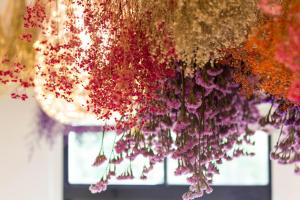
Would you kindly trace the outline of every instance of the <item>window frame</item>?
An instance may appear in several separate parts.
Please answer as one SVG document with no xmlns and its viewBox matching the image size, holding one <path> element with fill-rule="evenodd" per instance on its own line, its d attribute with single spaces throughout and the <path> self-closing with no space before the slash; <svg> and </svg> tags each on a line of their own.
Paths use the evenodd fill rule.
<svg viewBox="0 0 300 200">
<path fill-rule="evenodd" d="M 96 132 L 101 129 L 101 127 L 93 126 L 74 126 L 66 125 L 64 131 L 63 170 L 63 200 L 97 200 L 101 199 L 110 200 L 182 200 L 182 194 L 188 190 L 188 186 L 180 185 L 167 185 L 166 180 L 166 173 L 164 179 L 164 184 L 156 185 L 109 185 L 107 191 L 100 194 L 91 194 L 89 190 L 89 185 L 83 184 L 70 184 L 68 181 L 68 133 L 72 131 L 80 134 L 92 130 Z M 269 173 L 268 176 L 269 184 L 264 186 L 238 186 L 240 185 L 232 186 L 233 185 L 228 186 L 222 185 L 213 186 L 214 192 L 208 195 L 204 195 L 201 199 L 206 200 L 220 200 L 218 199 L 227 200 L 255 200 L 259 199 L 270 200 L 272 199 L 271 186 L 271 175 L 272 171 L 270 158 L 268 164 Z M 271 144 L 270 135 L 268 138 L 268 149 L 270 153 Z M 165 160 L 164 171 L 166 172 L 166 162 Z"/>
</svg>

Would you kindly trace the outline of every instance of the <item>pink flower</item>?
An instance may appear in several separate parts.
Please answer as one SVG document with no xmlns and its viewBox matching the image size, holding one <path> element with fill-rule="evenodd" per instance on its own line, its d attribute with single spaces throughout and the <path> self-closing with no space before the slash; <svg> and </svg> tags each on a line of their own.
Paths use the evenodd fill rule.
<svg viewBox="0 0 300 200">
<path fill-rule="evenodd" d="M 208 186 L 205 191 L 207 194 L 213 193 L 211 192 L 213 191 L 212 187 Z"/>
<path fill-rule="evenodd" d="M 200 73 L 197 73 L 195 78 L 196 80 L 196 84 L 208 90 L 212 89 L 214 88 L 214 84 L 213 84 L 210 82 L 205 81 L 201 75 Z"/>
<path fill-rule="evenodd" d="M 219 69 L 209 69 L 207 70 L 207 74 L 209 74 L 211 76 L 216 76 L 220 75 L 223 71 L 223 69 L 221 68 Z"/>
<path fill-rule="evenodd" d="M 259 8 L 265 13 L 271 15 L 277 16 L 281 14 L 282 8 L 280 4 L 275 2 L 273 1 L 275 0 L 261 0 L 259 4 L 258 5 Z"/>
<path fill-rule="evenodd" d="M 140 176 L 141 181 L 142 180 L 146 180 L 147 178 L 147 176 L 143 174 L 143 175 Z"/>
<path fill-rule="evenodd" d="M 178 110 L 179 109 L 181 105 L 180 101 L 175 99 L 171 99 L 171 100 L 166 101 L 167 106 L 170 108 L 172 108 Z"/>
<path fill-rule="evenodd" d="M 95 184 L 94 184 L 89 187 L 89 190 L 92 191 L 90 192 L 94 194 L 96 193 L 100 193 L 104 191 L 106 191 L 107 187 L 107 181 L 105 180 L 101 180 Z"/>
<path fill-rule="evenodd" d="M 115 164 L 120 164 L 123 160 L 123 158 L 119 156 L 115 158 L 113 158 L 110 162 L 110 163 Z"/>
<path fill-rule="evenodd" d="M 199 101 L 197 102 L 186 102 L 186 104 L 185 104 L 188 111 L 188 112 L 197 114 L 197 109 L 201 106 L 202 102 L 203 101 Z"/>
<path fill-rule="evenodd" d="M 177 168 L 176 169 L 174 173 L 176 176 L 182 175 L 188 173 L 189 171 L 190 170 L 186 167 L 184 166 L 180 166 Z"/>
<path fill-rule="evenodd" d="M 130 180 L 134 179 L 134 176 L 129 174 L 123 174 L 119 176 L 116 178 L 119 180 Z"/>
<path fill-rule="evenodd" d="M 103 154 L 99 154 L 96 158 L 92 166 L 95 167 L 99 166 L 104 163 L 107 159 L 105 155 Z"/>
<path fill-rule="evenodd" d="M 181 121 L 177 121 L 176 123 L 175 121 L 174 128 L 174 132 L 179 133 L 185 130 L 189 125 L 189 123 Z"/>
<path fill-rule="evenodd" d="M 127 145 L 125 141 L 121 140 L 120 140 L 116 143 L 115 148 L 116 153 L 119 153 L 117 154 L 124 152 L 126 148 L 126 144 Z"/>
</svg>

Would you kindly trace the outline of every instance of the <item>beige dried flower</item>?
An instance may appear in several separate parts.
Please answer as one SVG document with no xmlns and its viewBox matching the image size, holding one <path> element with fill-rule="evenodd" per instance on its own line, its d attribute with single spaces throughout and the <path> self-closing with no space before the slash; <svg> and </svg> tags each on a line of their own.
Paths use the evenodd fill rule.
<svg viewBox="0 0 300 200">
<path fill-rule="evenodd" d="M 175 19 L 173 23 L 173 28 L 175 37 L 176 48 L 183 60 L 190 61 L 193 57 L 197 57 L 197 63 L 201 66 L 205 64 L 210 59 L 216 59 L 222 56 L 220 50 L 230 47 L 234 47 L 238 46 L 246 39 L 251 27 L 256 24 L 258 15 L 257 4 L 257 0 L 178 0 L 178 7 L 175 14 Z"/>
<path fill-rule="evenodd" d="M 130 7 L 137 10 L 128 13 L 135 15 L 136 19 L 140 19 L 144 17 L 145 12 L 151 12 L 152 20 L 146 25 L 153 26 L 153 34 L 155 34 L 155 26 L 162 21 L 167 27 L 168 32 L 173 39 L 176 47 L 176 51 L 179 56 L 179 59 L 190 62 L 196 57 L 198 66 L 202 66 L 211 59 L 217 59 L 223 56 L 221 52 L 222 49 L 238 47 L 240 45 L 245 41 L 250 30 L 253 26 L 257 24 L 259 13 L 257 4 L 258 0 L 167 0 L 163 1 L 149 0 L 139 0 L 135 7 Z M 123 2 L 123 0 L 118 1 Z"/>
</svg>

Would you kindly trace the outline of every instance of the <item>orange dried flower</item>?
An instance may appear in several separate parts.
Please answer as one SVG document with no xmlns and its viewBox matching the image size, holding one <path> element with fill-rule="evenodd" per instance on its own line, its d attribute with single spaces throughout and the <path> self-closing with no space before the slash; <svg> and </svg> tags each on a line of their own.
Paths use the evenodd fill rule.
<svg viewBox="0 0 300 200">
<path fill-rule="evenodd" d="M 250 36 L 244 46 L 238 49 L 231 49 L 226 51 L 232 55 L 234 59 L 244 62 L 248 69 L 254 75 L 258 77 L 259 81 L 258 88 L 264 92 L 273 95 L 277 97 L 282 97 L 286 98 L 293 78 L 292 73 L 289 69 L 282 64 L 277 61 L 275 57 L 276 45 L 281 40 L 282 36 L 279 30 L 281 30 L 284 23 L 284 19 L 276 18 L 277 19 L 265 21 L 265 24 L 255 28 Z M 237 81 L 241 82 L 245 90 L 250 90 L 245 88 L 249 84 L 243 84 L 243 79 L 240 74 L 236 76 Z"/>
</svg>

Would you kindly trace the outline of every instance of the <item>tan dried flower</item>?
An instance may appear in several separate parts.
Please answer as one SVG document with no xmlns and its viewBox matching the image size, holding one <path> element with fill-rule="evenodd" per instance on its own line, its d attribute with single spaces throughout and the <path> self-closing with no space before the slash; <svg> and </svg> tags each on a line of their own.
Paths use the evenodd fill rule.
<svg viewBox="0 0 300 200">
<path fill-rule="evenodd" d="M 257 4 L 257 0 L 167 0 L 163 1 L 149 0 L 140 0 L 136 2 L 126 1 L 128 5 L 131 3 L 135 6 L 126 6 L 132 12 L 126 12 L 127 15 L 137 19 L 145 18 L 144 12 L 151 12 L 151 19 L 146 25 L 153 26 L 153 30 L 152 34 L 157 34 L 157 25 L 163 23 L 166 27 L 167 32 L 174 41 L 179 59 L 190 62 L 196 57 L 198 65 L 202 66 L 211 59 L 216 59 L 223 56 L 220 50 L 227 48 L 232 48 L 237 47 L 245 41 L 252 26 L 256 25 L 258 19 L 259 13 Z M 124 5 L 124 0 L 118 0 L 120 5 Z M 123 7 L 122 13 L 124 16 L 124 9 Z"/>
<path fill-rule="evenodd" d="M 202 65 L 210 59 L 216 59 L 224 55 L 219 50 L 230 47 L 232 48 L 238 46 L 246 39 L 251 27 L 256 24 L 258 15 L 257 4 L 257 0 L 182 0 L 178 0 L 178 7 L 175 14 L 175 19 L 173 23 L 173 28 L 175 37 L 176 48 L 182 58 L 183 59 L 189 61 L 196 56 L 198 64 Z"/>
</svg>

